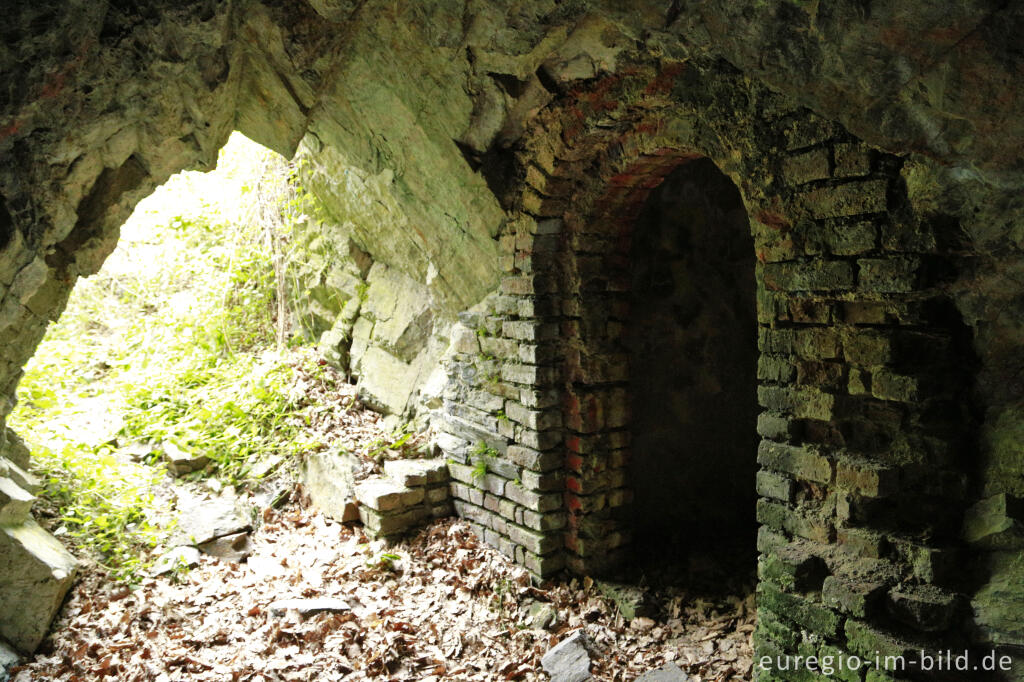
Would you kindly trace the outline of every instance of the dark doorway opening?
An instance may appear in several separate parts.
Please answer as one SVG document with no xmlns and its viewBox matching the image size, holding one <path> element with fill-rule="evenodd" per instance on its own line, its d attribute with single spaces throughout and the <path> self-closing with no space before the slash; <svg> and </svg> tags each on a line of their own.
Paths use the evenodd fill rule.
<svg viewBox="0 0 1024 682">
<path fill-rule="evenodd" d="M 684 580 L 691 585 L 701 565 L 722 563 L 703 561 L 712 556 L 730 556 L 751 568 L 755 554 L 754 481 L 756 467 L 758 405 L 756 400 L 757 330 L 754 250 L 746 213 L 738 188 L 707 158 L 687 162 L 670 173 L 648 198 L 635 224 L 631 239 L 631 319 L 625 339 L 630 358 L 631 450 L 630 478 L 634 493 L 633 539 L 638 557 L 657 557 L 656 564 L 688 571 Z"/>
</svg>

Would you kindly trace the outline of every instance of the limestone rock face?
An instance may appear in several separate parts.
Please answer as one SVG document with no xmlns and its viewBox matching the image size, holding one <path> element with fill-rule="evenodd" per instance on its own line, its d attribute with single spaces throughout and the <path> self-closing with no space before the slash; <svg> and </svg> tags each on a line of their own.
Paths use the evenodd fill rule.
<svg viewBox="0 0 1024 682">
<path fill-rule="evenodd" d="M 77 562 L 60 543 L 33 521 L 29 520 L 20 524 L 0 526 L 0 589 L 4 602 L 4 617 L 0 621 L 0 635 L 24 654 L 32 653 L 48 631 L 50 624 L 74 578 L 77 568 Z"/>
</svg>

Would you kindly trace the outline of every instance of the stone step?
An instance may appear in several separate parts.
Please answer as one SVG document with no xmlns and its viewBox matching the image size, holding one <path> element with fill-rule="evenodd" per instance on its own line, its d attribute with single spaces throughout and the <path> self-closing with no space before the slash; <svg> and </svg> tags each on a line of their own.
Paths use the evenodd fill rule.
<svg viewBox="0 0 1024 682">
<path fill-rule="evenodd" d="M 425 496 L 422 488 L 411 488 L 389 478 L 375 476 L 366 479 L 355 486 L 355 496 L 361 506 L 366 506 L 379 512 L 397 511 L 413 506 L 421 502 Z"/>
<path fill-rule="evenodd" d="M 444 459 L 439 459 L 397 460 L 389 460 L 384 463 L 384 470 L 385 476 L 407 487 L 411 487 L 438 484 L 446 482 L 449 478 L 447 464 Z"/>
<path fill-rule="evenodd" d="M 32 519 L 16 525 L 0 526 L 0 583 L 3 587 L 4 603 L 3 616 L 0 620 L 0 636 L 23 654 L 31 654 L 41 642 L 73 581 L 77 568 L 77 561 L 58 541 Z"/>
</svg>

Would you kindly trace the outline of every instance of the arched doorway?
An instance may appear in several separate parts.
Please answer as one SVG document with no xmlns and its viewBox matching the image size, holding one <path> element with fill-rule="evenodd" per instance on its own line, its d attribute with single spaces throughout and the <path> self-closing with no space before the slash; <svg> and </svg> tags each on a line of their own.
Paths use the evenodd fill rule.
<svg viewBox="0 0 1024 682">
<path fill-rule="evenodd" d="M 756 470 L 757 366 L 754 253 L 747 217 L 737 188 L 707 157 L 687 162 L 671 172 L 649 196 L 631 231 L 630 320 L 622 340 L 629 357 L 629 383 L 631 451 L 629 477 L 634 493 L 633 533 L 640 555 L 698 547 L 715 548 L 736 538 L 753 547 L 755 497 L 752 484 Z"/>
</svg>

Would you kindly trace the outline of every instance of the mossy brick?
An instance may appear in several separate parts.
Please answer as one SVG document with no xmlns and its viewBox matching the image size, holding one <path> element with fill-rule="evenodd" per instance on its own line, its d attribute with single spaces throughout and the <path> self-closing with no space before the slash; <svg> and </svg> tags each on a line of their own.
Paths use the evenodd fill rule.
<svg viewBox="0 0 1024 682">
<path fill-rule="evenodd" d="M 887 181 L 883 180 L 851 181 L 841 185 L 817 188 L 801 194 L 799 200 L 804 209 L 815 219 L 831 218 L 867 214 L 884 213 L 887 209 Z"/>
<path fill-rule="evenodd" d="M 450 492 L 448 483 L 437 486 L 425 488 L 425 499 L 428 504 L 438 504 L 450 498 Z"/>
<path fill-rule="evenodd" d="M 503 294 L 522 295 L 530 295 L 544 293 L 551 293 L 557 290 L 557 286 L 553 278 L 536 275 L 526 275 L 524 276 L 507 277 L 502 279 L 500 288 Z"/>
<path fill-rule="evenodd" d="M 521 403 L 525 406 L 533 408 L 543 408 L 552 407 L 558 405 L 560 401 L 560 395 L 558 390 L 554 388 L 539 388 L 532 387 L 528 388 L 520 388 L 518 398 Z"/>
<path fill-rule="evenodd" d="M 756 294 L 757 322 L 761 324 L 772 324 L 778 321 L 784 321 L 788 320 L 788 304 L 789 298 L 785 293 L 770 291 L 762 286 L 758 286 Z"/>
<path fill-rule="evenodd" d="M 501 377 L 504 381 L 535 386 L 545 386 L 553 384 L 557 377 L 557 371 L 551 367 L 511 363 L 505 363 L 501 370 Z"/>
<path fill-rule="evenodd" d="M 767 468 L 787 473 L 800 478 L 822 483 L 830 483 L 834 473 L 834 466 L 831 460 L 809 446 L 796 446 L 763 439 L 759 445 L 757 459 L 758 463 Z"/>
<path fill-rule="evenodd" d="M 554 429 L 538 431 L 517 425 L 516 432 L 516 441 L 527 447 L 533 448 L 539 450 L 550 450 L 563 442 L 563 432 L 559 429 Z"/>
<path fill-rule="evenodd" d="M 896 494 L 900 488 L 900 472 L 898 468 L 862 458 L 851 456 L 845 456 L 838 459 L 836 465 L 836 485 L 840 488 L 862 495 L 870 497 L 882 497 Z"/>
<path fill-rule="evenodd" d="M 562 548 L 563 544 L 561 533 L 541 533 L 509 522 L 507 526 L 507 532 L 511 540 L 520 545 L 530 552 L 540 555 L 545 555 Z"/>
<path fill-rule="evenodd" d="M 561 237 L 557 234 L 533 234 L 527 231 L 522 231 L 517 234 L 515 240 L 515 248 L 521 251 L 532 253 L 543 253 L 556 251 L 560 248 L 561 242 Z"/>
<path fill-rule="evenodd" d="M 803 360 L 796 363 L 797 374 L 796 379 L 796 385 L 816 386 L 825 389 L 846 389 L 846 384 L 844 378 L 844 367 L 841 363 L 826 361 L 813 361 Z"/>
<path fill-rule="evenodd" d="M 854 528 L 838 528 L 837 533 L 837 542 L 842 550 L 856 556 L 867 558 L 880 558 L 886 552 L 887 544 L 885 536 L 880 532 L 868 529 Z"/>
<path fill-rule="evenodd" d="M 450 483 L 450 490 L 452 497 L 469 502 L 476 505 L 483 505 L 484 492 L 472 486 L 457 482 Z"/>
<path fill-rule="evenodd" d="M 559 334 L 559 325 L 555 323 L 541 322 L 530 320 L 519 320 L 511 321 L 507 320 L 501 323 L 501 335 L 507 338 L 530 342 L 555 339 Z"/>
<path fill-rule="evenodd" d="M 480 351 L 479 339 L 474 330 L 457 325 L 451 336 L 451 347 L 456 353 L 475 354 Z"/>
<path fill-rule="evenodd" d="M 521 399 L 521 387 L 495 379 L 483 383 L 482 389 L 497 396 L 507 399 Z"/>
<path fill-rule="evenodd" d="M 489 472 L 484 475 L 476 477 L 476 485 L 482 489 L 496 496 L 501 497 L 505 495 L 506 484 L 510 481 L 494 473 Z"/>
<path fill-rule="evenodd" d="M 476 478 L 474 475 L 475 470 L 473 466 L 466 465 L 455 462 L 450 462 L 448 466 L 450 476 L 455 480 L 467 484 L 475 486 Z"/>
<path fill-rule="evenodd" d="M 882 246 L 886 251 L 897 252 L 930 253 L 936 250 L 937 244 L 934 232 L 928 225 L 899 221 L 893 221 L 882 224 L 880 240 Z"/>
<path fill-rule="evenodd" d="M 801 297 L 792 299 L 787 302 L 788 317 L 793 323 L 810 324 L 829 324 L 832 319 L 832 303 L 825 301 L 820 301 Z"/>
<path fill-rule="evenodd" d="M 759 553 L 766 554 L 771 553 L 780 547 L 785 546 L 789 541 L 786 536 L 773 530 L 767 526 L 760 526 L 757 533 L 756 546 Z"/>
<path fill-rule="evenodd" d="M 544 532 L 560 530 L 566 527 L 568 522 L 568 515 L 563 511 L 541 513 L 528 509 L 524 509 L 522 516 L 522 525 L 535 531 Z"/>
<path fill-rule="evenodd" d="M 420 503 L 424 497 L 424 492 L 422 488 L 408 488 L 396 482 L 384 479 L 367 479 L 356 485 L 354 491 L 355 496 L 361 507 L 368 507 L 380 512 L 385 512 L 404 509 Z"/>
<path fill-rule="evenodd" d="M 454 508 L 451 501 L 447 501 L 429 506 L 430 513 L 430 517 L 434 519 L 442 518 L 455 515 Z"/>
<path fill-rule="evenodd" d="M 894 340 L 891 334 L 866 329 L 847 332 L 843 338 L 843 356 L 848 362 L 865 367 L 883 366 L 893 361 L 894 355 Z"/>
<path fill-rule="evenodd" d="M 794 436 L 797 429 L 793 419 L 783 415 L 770 412 L 763 412 L 759 414 L 756 429 L 758 434 L 764 438 L 781 441 L 788 440 Z"/>
<path fill-rule="evenodd" d="M 907 585 L 890 590 L 887 602 L 887 611 L 892 618 L 919 631 L 928 632 L 939 632 L 948 630 L 960 612 L 961 598 L 957 595 L 932 585 Z"/>
<path fill-rule="evenodd" d="M 359 511 L 360 520 L 367 529 L 375 536 L 387 536 L 400 534 L 405 532 L 426 520 L 429 511 L 425 508 L 418 508 L 396 513 L 383 513 L 368 507 L 360 506 Z"/>
<path fill-rule="evenodd" d="M 775 530 L 797 536 L 820 543 L 830 543 L 833 535 L 833 526 L 826 520 L 809 513 L 805 513 L 779 502 L 771 501 L 765 498 L 759 498 L 756 504 L 756 521 Z"/>
<path fill-rule="evenodd" d="M 497 430 L 500 435 L 513 441 L 515 437 L 515 424 L 506 418 L 499 418 L 497 421 Z"/>
<path fill-rule="evenodd" d="M 880 612 L 882 601 L 886 593 L 886 586 L 883 582 L 867 580 L 861 580 L 834 575 L 826 578 L 821 589 L 822 599 L 825 604 L 846 613 L 859 618 L 875 618 Z"/>
<path fill-rule="evenodd" d="M 847 642 L 847 648 L 860 657 L 874 662 L 877 657 L 883 661 L 888 658 L 903 658 L 907 660 L 916 660 L 921 647 L 883 631 L 864 622 L 853 618 L 848 618 L 844 626 Z"/>
<path fill-rule="evenodd" d="M 826 221 L 820 228 L 820 237 L 824 251 L 835 256 L 856 256 L 865 254 L 876 249 L 878 229 L 875 223 L 869 220 L 851 222 L 839 221 Z"/>
<path fill-rule="evenodd" d="M 871 395 L 871 374 L 859 368 L 849 368 L 847 378 L 847 392 L 851 395 Z"/>
<path fill-rule="evenodd" d="M 500 499 L 496 512 L 505 519 L 515 520 L 516 512 L 519 507 L 513 501 L 506 499 Z"/>
<path fill-rule="evenodd" d="M 835 405 L 835 396 L 810 387 L 762 386 L 757 389 L 758 401 L 761 406 L 771 411 L 787 413 L 797 418 L 830 421 L 833 417 Z"/>
<path fill-rule="evenodd" d="M 755 638 L 766 639 L 772 642 L 783 651 L 794 651 L 800 643 L 800 635 L 792 626 L 784 622 L 766 610 L 759 613 L 755 632 Z"/>
<path fill-rule="evenodd" d="M 582 495 L 571 493 L 565 494 L 565 502 L 568 509 L 571 513 L 582 514 L 588 514 L 600 511 L 608 507 L 608 494 L 604 493 L 600 493 L 588 495 Z"/>
<path fill-rule="evenodd" d="M 815 554 L 806 547 L 806 543 L 794 543 L 785 545 L 762 557 L 758 564 L 758 575 L 760 579 L 772 581 L 787 591 L 805 592 L 820 590 L 823 581 L 828 574 L 828 568 L 823 559 Z"/>
<path fill-rule="evenodd" d="M 519 345 L 515 340 L 505 338 L 484 336 L 479 339 L 480 350 L 484 353 L 495 357 L 499 359 L 514 359 L 518 357 Z"/>
<path fill-rule="evenodd" d="M 783 172 L 786 183 L 791 186 L 801 185 L 816 180 L 827 179 L 830 175 L 830 156 L 828 148 L 818 148 L 796 154 L 782 160 Z"/>
<path fill-rule="evenodd" d="M 786 383 L 792 381 L 795 375 L 795 368 L 788 358 L 763 354 L 758 357 L 757 375 L 758 381 L 766 381 L 780 383 Z"/>
<path fill-rule="evenodd" d="M 907 293 L 915 290 L 919 279 L 918 275 L 921 265 L 920 259 L 913 257 L 892 256 L 887 258 L 861 258 L 857 262 L 859 272 L 858 281 L 858 289 L 863 292 L 872 293 Z"/>
<path fill-rule="evenodd" d="M 871 171 L 871 160 L 872 154 L 871 150 L 860 143 L 836 143 L 834 147 L 834 176 L 841 178 L 867 176 Z"/>
<path fill-rule="evenodd" d="M 841 335 L 837 330 L 826 328 L 817 328 L 775 329 L 762 327 L 759 331 L 758 340 L 759 351 L 771 355 L 794 355 L 807 360 L 828 360 L 840 357 L 841 343 Z"/>
<path fill-rule="evenodd" d="M 564 489 L 565 485 L 565 472 L 557 470 L 545 473 L 541 473 L 526 469 L 521 472 L 521 481 L 523 486 L 529 489 L 544 492 L 558 491 Z"/>
<path fill-rule="evenodd" d="M 756 475 L 756 493 L 761 496 L 780 500 L 786 502 L 792 502 L 795 485 L 792 479 L 782 475 L 767 471 L 759 471 Z"/>
<path fill-rule="evenodd" d="M 485 465 L 488 471 L 502 477 L 509 479 L 515 479 L 521 474 L 521 468 L 505 456 L 486 456 Z M 471 463 L 475 466 L 480 458 L 478 454 L 477 456 L 471 456 Z"/>
<path fill-rule="evenodd" d="M 784 621 L 788 620 L 817 634 L 832 638 L 836 637 L 843 623 L 843 618 L 832 610 L 815 602 L 808 597 L 787 593 L 770 582 L 763 581 L 758 584 L 757 593 L 758 608 L 768 610 Z"/>
<path fill-rule="evenodd" d="M 447 481 L 449 477 L 447 466 L 443 459 L 400 459 L 385 461 L 383 466 L 385 475 L 407 487 L 422 486 L 429 484 L 439 484 Z"/>
<path fill-rule="evenodd" d="M 634 494 L 632 489 L 624 488 L 617 488 L 606 493 L 606 503 L 608 508 L 619 508 L 629 504 L 633 501 Z"/>
<path fill-rule="evenodd" d="M 534 344 L 524 343 L 518 346 L 518 357 L 521 362 L 529 364 L 545 364 L 553 362 L 558 358 L 559 350 L 555 343 L 549 343 Z"/>
<path fill-rule="evenodd" d="M 474 415 L 482 413 L 486 415 L 501 409 L 504 407 L 504 399 L 500 396 L 488 391 L 480 390 L 471 390 L 466 394 L 463 405 L 479 411 L 473 413 Z M 464 410 L 454 409 L 450 413 L 460 416 L 464 416 Z"/>
<path fill-rule="evenodd" d="M 767 263 L 761 266 L 764 285 L 771 290 L 791 292 L 807 292 L 814 291 L 843 292 L 853 288 L 855 281 L 855 273 L 852 265 L 847 261 L 815 259 L 807 262 L 799 263 L 795 262 Z"/>
<path fill-rule="evenodd" d="M 518 444 L 508 445 L 507 457 L 517 465 L 529 470 L 539 472 L 550 472 L 563 466 L 565 461 L 564 453 L 557 450 L 541 451 Z"/>
<path fill-rule="evenodd" d="M 505 405 L 505 414 L 511 420 L 534 430 L 544 430 L 561 427 L 562 423 L 561 409 L 552 408 L 543 410 L 531 409 L 513 401 L 507 401 Z"/>
<path fill-rule="evenodd" d="M 542 577 L 548 577 L 557 573 L 565 568 L 566 564 L 566 556 L 564 552 L 555 552 L 545 555 L 538 555 L 531 552 L 525 552 L 522 563 L 530 572 Z"/>
<path fill-rule="evenodd" d="M 518 306 L 520 299 L 519 297 L 507 295 L 493 295 L 487 298 L 487 307 L 489 312 L 494 315 L 501 316 L 505 316 L 517 314 Z"/>
<path fill-rule="evenodd" d="M 838 680 L 842 682 L 862 682 L 862 673 L 860 668 L 853 670 L 847 664 L 853 654 L 828 644 L 818 643 L 813 651 L 817 657 L 819 671 L 826 674 L 828 680 Z"/>
<path fill-rule="evenodd" d="M 545 493 L 529 490 L 521 485 L 514 482 L 508 482 L 505 486 L 504 494 L 511 500 L 527 508 L 540 513 L 554 511 L 562 508 L 563 502 L 561 493 Z"/>
<path fill-rule="evenodd" d="M 872 396 L 881 400 L 911 403 L 920 400 L 919 384 L 917 378 L 897 373 L 885 368 L 879 368 L 872 372 L 871 389 Z"/>
</svg>

